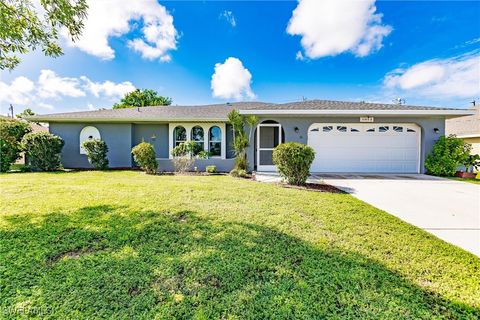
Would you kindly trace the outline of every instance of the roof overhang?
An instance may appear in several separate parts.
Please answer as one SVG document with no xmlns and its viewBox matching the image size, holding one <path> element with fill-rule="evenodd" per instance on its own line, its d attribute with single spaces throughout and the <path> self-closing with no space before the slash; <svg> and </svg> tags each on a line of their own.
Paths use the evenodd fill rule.
<svg viewBox="0 0 480 320">
<path fill-rule="evenodd" d="M 206 119 L 198 118 L 154 118 L 156 117 L 148 118 L 88 118 L 52 117 L 32 116 L 32 117 L 25 118 L 30 121 L 39 122 L 54 123 L 58 122 L 65 123 L 126 123 L 159 123 L 182 122 L 225 122 L 229 120 L 225 118 L 204 118 Z"/>
<path fill-rule="evenodd" d="M 480 133 L 475 133 L 473 134 L 457 134 L 456 137 L 464 139 L 469 138 L 480 138 Z"/>
<path fill-rule="evenodd" d="M 246 109 L 238 111 L 240 114 L 251 115 L 260 115 L 277 116 L 281 115 L 285 116 L 296 115 L 302 115 L 306 116 L 311 115 L 338 116 L 362 116 L 366 115 L 371 116 L 375 116 L 379 115 L 386 116 L 459 116 L 472 115 L 476 112 L 473 110 L 399 110 L 322 110 L 294 110 L 290 109 L 272 110 L 264 109 L 266 110 L 251 110 Z"/>
</svg>

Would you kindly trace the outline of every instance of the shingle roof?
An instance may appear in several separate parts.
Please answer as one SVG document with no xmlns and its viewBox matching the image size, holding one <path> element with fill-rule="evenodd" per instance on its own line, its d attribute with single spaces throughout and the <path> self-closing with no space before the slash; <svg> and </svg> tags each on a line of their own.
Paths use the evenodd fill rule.
<svg viewBox="0 0 480 320">
<path fill-rule="evenodd" d="M 410 111 L 414 114 L 419 111 L 430 111 L 439 112 L 436 114 L 470 114 L 460 109 L 444 108 L 390 104 L 320 100 L 309 100 L 300 102 L 282 103 L 245 102 L 207 105 L 187 106 L 165 106 L 119 109 L 114 109 L 41 115 L 34 116 L 29 118 L 30 120 L 48 122 L 89 121 L 138 121 L 142 122 L 151 121 L 225 121 L 230 111 L 234 109 L 240 110 L 244 114 L 261 112 L 272 113 L 283 111 L 282 114 L 286 114 L 291 110 L 293 115 L 296 111 L 304 111 L 304 115 L 309 112 L 320 111 L 331 112 L 332 116 L 341 111 L 372 111 L 372 115 L 377 111 L 387 112 L 392 111 L 392 115 L 397 111 L 402 111 L 407 113 Z"/>
<path fill-rule="evenodd" d="M 454 119 L 450 119 L 446 121 L 446 134 L 454 134 L 458 136 L 475 136 L 480 137 L 480 106 L 478 106 L 471 111 L 475 111 L 475 114 L 469 116 L 459 117 Z"/>
</svg>

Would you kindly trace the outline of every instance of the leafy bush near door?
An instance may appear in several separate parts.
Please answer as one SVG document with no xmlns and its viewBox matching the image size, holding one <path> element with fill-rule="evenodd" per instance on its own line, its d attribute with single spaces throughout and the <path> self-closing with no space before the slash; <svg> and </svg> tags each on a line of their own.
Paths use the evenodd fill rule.
<svg viewBox="0 0 480 320">
<path fill-rule="evenodd" d="M 5 172 L 9 170 L 11 165 L 18 159 L 20 158 L 20 154 L 22 150 L 22 145 L 21 143 L 23 136 L 32 131 L 28 123 L 24 121 L 5 119 L 0 119 L 0 172 Z"/>
<path fill-rule="evenodd" d="M 148 174 L 155 174 L 158 168 L 158 163 L 156 159 L 156 153 L 154 148 L 152 144 L 145 142 L 143 142 L 132 148 L 132 152 L 135 162 Z"/>
<path fill-rule="evenodd" d="M 425 163 L 425 168 L 427 169 L 428 173 L 439 176 L 453 176 L 457 170 L 457 168 L 467 162 L 470 155 L 471 145 L 463 141 L 463 140 L 452 135 L 447 137 L 444 136 L 440 137 L 434 145 L 431 153 L 427 157 Z"/>
<path fill-rule="evenodd" d="M 273 151 L 273 161 L 282 177 L 290 184 L 295 185 L 304 185 L 310 174 L 310 167 L 315 157 L 315 151 L 310 147 L 301 143 L 291 142 L 278 145 Z"/>
<path fill-rule="evenodd" d="M 108 151 L 108 147 L 104 140 L 97 139 L 90 139 L 83 142 L 82 146 L 86 153 L 89 163 L 93 165 L 96 168 L 102 170 L 107 169 L 109 162 L 107 156 Z"/>
<path fill-rule="evenodd" d="M 61 166 L 61 151 L 64 145 L 64 141 L 59 137 L 50 133 L 44 132 L 27 133 L 23 138 L 22 141 L 25 150 L 27 163 L 33 170 L 40 171 L 53 171 L 59 169 Z"/>
</svg>

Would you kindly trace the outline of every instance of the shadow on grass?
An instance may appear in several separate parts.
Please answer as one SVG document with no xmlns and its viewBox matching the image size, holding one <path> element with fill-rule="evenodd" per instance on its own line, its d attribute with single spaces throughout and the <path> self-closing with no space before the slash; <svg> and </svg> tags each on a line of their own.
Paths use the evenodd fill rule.
<svg viewBox="0 0 480 320">
<path fill-rule="evenodd" d="M 252 224 L 223 222 L 199 218 L 194 212 L 134 212 L 125 207 L 97 206 L 83 208 L 71 214 L 52 213 L 40 222 L 30 222 L 13 217 L 6 218 L 10 228 L 0 232 L 0 257 L 2 261 L 0 271 L 1 308 L 12 311 L 7 316 L 18 316 L 18 306 L 42 307 L 53 318 L 219 318 L 235 317 L 244 319 L 336 318 L 474 318 L 480 315 L 480 310 L 443 299 L 414 285 L 376 262 L 359 255 L 326 247 L 322 249 L 271 228 Z"/>
</svg>

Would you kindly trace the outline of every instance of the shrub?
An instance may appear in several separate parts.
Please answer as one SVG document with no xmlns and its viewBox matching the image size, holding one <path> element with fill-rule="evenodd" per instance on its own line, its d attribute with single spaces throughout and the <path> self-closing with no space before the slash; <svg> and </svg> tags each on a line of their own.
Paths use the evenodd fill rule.
<svg viewBox="0 0 480 320">
<path fill-rule="evenodd" d="M 315 156 L 314 150 L 310 147 L 300 143 L 293 142 L 289 142 L 278 145 L 273 151 L 273 161 L 279 171 L 281 176 L 290 184 L 295 185 L 304 185 L 310 174 L 310 168 Z"/>
<path fill-rule="evenodd" d="M 434 145 L 431 153 L 427 157 L 425 163 L 425 168 L 427 169 L 428 173 L 439 176 L 453 176 L 457 170 L 457 167 L 465 163 L 469 156 L 471 148 L 471 144 L 466 144 L 463 140 L 452 135 L 447 137 L 444 136 L 440 137 Z"/>
<path fill-rule="evenodd" d="M 206 172 L 209 173 L 216 173 L 216 166 L 214 165 L 208 165 L 210 166 L 206 166 Z"/>
<path fill-rule="evenodd" d="M 146 142 L 142 142 L 136 146 L 131 151 L 134 157 L 135 162 L 148 174 L 155 174 L 158 167 L 158 163 L 156 159 L 156 155 L 155 150 L 152 144 Z"/>
<path fill-rule="evenodd" d="M 61 167 L 60 158 L 61 151 L 64 145 L 64 141 L 58 136 L 45 132 L 27 133 L 23 138 L 22 143 L 25 149 L 26 157 L 28 164 L 33 170 L 40 171 L 51 171 L 59 169 Z"/>
<path fill-rule="evenodd" d="M 239 169 L 235 168 L 231 170 L 230 173 L 231 176 L 240 178 L 244 178 L 248 177 L 247 171 L 243 169 Z"/>
<path fill-rule="evenodd" d="M 31 129 L 28 123 L 23 121 L 14 120 L 0 119 L 0 172 L 5 172 L 9 170 L 11 165 L 18 159 L 20 158 L 20 154 L 22 149 L 21 141 L 25 134 L 29 133 Z"/>
<path fill-rule="evenodd" d="M 82 146 L 86 153 L 89 163 L 93 165 L 95 168 L 103 170 L 108 168 L 109 161 L 107 160 L 108 147 L 105 141 L 97 139 L 89 139 L 83 142 Z"/>
</svg>

